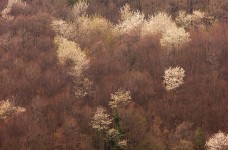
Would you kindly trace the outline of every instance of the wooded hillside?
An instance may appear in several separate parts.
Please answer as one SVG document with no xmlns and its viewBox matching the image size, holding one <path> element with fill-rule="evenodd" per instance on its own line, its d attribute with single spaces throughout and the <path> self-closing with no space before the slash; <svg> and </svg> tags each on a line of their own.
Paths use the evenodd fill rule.
<svg viewBox="0 0 228 150">
<path fill-rule="evenodd" d="M 0 150 L 226 150 L 228 146 L 228 28 L 227 24 L 228 8 L 228 0 L 89 0 L 85 1 L 69 0 L 0 0 Z"/>
</svg>

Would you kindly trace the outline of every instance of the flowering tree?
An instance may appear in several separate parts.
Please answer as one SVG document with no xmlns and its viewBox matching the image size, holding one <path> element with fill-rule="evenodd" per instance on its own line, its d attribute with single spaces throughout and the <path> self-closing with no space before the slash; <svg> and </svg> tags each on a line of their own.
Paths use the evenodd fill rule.
<svg viewBox="0 0 228 150">
<path fill-rule="evenodd" d="M 222 150 L 227 147 L 228 147 L 228 133 L 227 135 L 224 133 L 220 131 L 219 132 L 214 134 L 206 143 L 206 148 L 207 146 L 208 150 Z"/>
<path fill-rule="evenodd" d="M 125 149 L 127 145 L 127 140 L 123 140 L 118 142 L 119 149 Z"/>
<path fill-rule="evenodd" d="M 70 39 L 74 38 L 75 34 L 76 34 L 72 23 L 67 23 L 66 21 L 59 19 L 60 20 L 56 19 L 53 19 L 52 23 L 51 24 L 52 27 L 55 32 L 59 35 L 65 38 Z"/>
<path fill-rule="evenodd" d="M 177 25 L 185 28 L 189 28 L 191 26 L 199 25 L 203 25 L 204 22 L 202 21 L 206 20 L 210 22 L 211 23 L 213 19 L 213 17 L 207 16 L 206 17 L 205 13 L 198 10 L 194 10 L 192 14 L 188 14 L 184 11 L 180 11 L 178 15 L 175 19 L 175 21 L 177 24 Z"/>
<path fill-rule="evenodd" d="M 81 45 L 85 46 L 89 46 L 95 42 L 99 40 L 105 41 L 113 37 L 114 33 L 113 29 L 114 27 L 112 23 L 108 20 L 103 17 L 98 15 L 90 16 L 85 15 L 77 18 L 74 23 L 75 32 L 77 33 L 75 39 L 75 41 L 79 42 Z"/>
<path fill-rule="evenodd" d="M 69 73 L 73 75 L 80 76 L 83 72 L 84 70 L 88 68 L 89 61 L 86 56 L 86 54 L 82 51 L 81 50 L 78 44 L 74 42 L 67 40 L 67 39 L 60 36 L 57 36 L 55 39 L 55 43 L 57 44 L 58 48 L 57 52 L 60 63 L 65 63 L 65 61 L 69 59 L 73 61 L 73 71 Z"/>
<path fill-rule="evenodd" d="M 114 139 L 118 139 L 119 138 L 119 134 L 121 133 L 117 132 L 119 131 L 113 128 L 112 128 L 107 131 L 107 136 L 106 134 L 107 138 L 107 139 L 111 140 Z"/>
<path fill-rule="evenodd" d="M 129 4 L 125 4 L 121 9 L 120 7 L 120 16 L 121 20 L 126 20 L 134 15 L 134 13 L 135 12 L 131 11 L 130 5 Z"/>
<path fill-rule="evenodd" d="M 150 17 L 148 21 L 146 22 L 145 23 L 142 28 L 142 37 L 148 35 L 161 35 L 160 43 L 161 45 L 169 50 L 173 50 L 173 48 L 178 48 L 182 45 L 190 41 L 189 37 L 190 35 L 182 27 L 178 27 L 175 22 L 171 19 L 172 18 L 165 13 L 160 13 L 162 12 Z"/>
<path fill-rule="evenodd" d="M 167 91 L 169 91 L 175 89 L 184 83 L 184 80 L 183 79 L 185 75 L 185 72 L 183 68 L 177 67 L 174 68 L 170 67 L 170 68 L 165 70 L 164 80 L 163 82 Z"/>
<path fill-rule="evenodd" d="M 110 30 L 112 26 L 111 22 L 104 18 L 100 16 L 96 16 L 98 15 L 90 17 L 88 16 L 83 16 L 79 17 L 76 21 L 78 25 L 79 29 L 79 33 L 83 34 L 88 35 L 92 32 L 96 32 L 98 30 L 101 32 L 110 31 Z"/>
<path fill-rule="evenodd" d="M 110 146 L 115 148 L 116 149 L 122 150 L 122 149 L 126 148 L 127 145 L 127 141 L 122 138 L 122 134 L 116 129 L 112 128 L 108 130 L 106 135 L 108 142 Z"/>
<path fill-rule="evenodd" d="M 92 89 L 93 81 L 89 80 L 91 79 L 85 78 L 83 79 L 78 81 L 77 79 L 74 83 L 76 84 L 75 91 L 75 96 L 78 97 L 83 97 L 88 95 L 92 93 L 93 92 Z"/>
<path fill-rule="evenodd" d="M 110 119 L 110 117 L 107 113 L 106 109 L 102 107 L 98 107 L 96 111 L 92 121 L 91 120 L 91 124 L 93 128 L 98 130 L 98 131 L 102 130 L 106 130 L 108 129 L 110 124 L 112 123 L 112 119 Z"/>
<path fill-rule="evenodd" d="M 113 94 L 111 94 L 111 102 L 110 100 L 109 104 L 111 108 L 116 110 L 116 112 L 114 114 L 114 126 L 117 131 L 118 131 L 120 139 L 116 140 L 115 139 L 115 144 L 118 150 L 118 147 L 120 150 L 125 148 L 127 144 L 127 141 L 123 139 L 124 135 L 123 129 L 121 128 L 120 121 L 120 115 L 118 113 L 117 109 L 125 106 L 129 104 L 132 98 L 131 99 L 131 95 L 130 91 L 127 91 L 119 90 Z"/>
<path fill-rule="evenodd" d="M 65 64 L 69 59 L 72 63 L 72 67 L 71 65 L 70 71 L 68 71 L 69 74 L 75 76 L 74 80 L 73 81 L 75 85 L 75 96 L 78 97 L 83 97 L 87 95 L 92 85 L 92 81 L 91 81 L 83 76 L 84 71 L 88 68 L 89 64 L 89 60 L 84 51 L 81 50 L 80 46 L 76 43 L 68 39 L 75 39 L 77 30 L 75 28 L 73 23 L 68 23 L 62 20 L 53 19 L 52 24 L 51 24 L 53 29 L 54 29 L 58 36 L 55 37 L 55 44 L 58 46 L 57 53 L 59 61 L 61 64 Z"/>
<path fill-rule="evenodd" d="M 117 25 L 116 25 L 114 30 L 119 34 L 122 34 L 129 33 L 135 30 L 138 31 L 137 29 L 140 29 L 142 25 L 144 22 L 144 14 L 138 11 L 131 11 L 130 6 L 127 4 L 123 6 L 120 10 L 120 15 L 121 19 Z"/>
<path fill-rule="evenodd" d="M 72 9 L 72 13 L 74 16 L 75 17 L 82 16 L 80 15 L 85 15 L 88 8 L 88 3 L 85 1 L 80 0 L 80 1 L 75 4 Z"/>
<path fill-rule="evenodd" d="M 0 104 L 0 119 L 6 120 L 11 117 L 15 115 L 17 115 L 22 113 L 26 111 L 26 109 L 22 107 L 16 106 L 11 102 L 8 100 L 4 100 L 6 101 L 1 101 Z"/>
<path fill-rule="evenodd" d="M 117 150 L 122 150 L 126 149 L 127 145 L 127 141 L 124 138 L 124 133 L 120 125 L 120 118 L 118 112 L 116 111 L 117 112 L 113 115 L 114 119 L 109 119 L 109 115 L 106 113 L 106 109 L 102 107 L 98 107 L 96 112 L 91 123 L 91 124 L 93 128 L 98 130 L 99 131 L 104 130 L 103 134 L 105 135 L 105 145 L 109 150 L 109 148 L 113 148 Z M 131 100 L 130 91 L 125 91 L 127 92 L 121 91 L 120 90 L 114 94 L 111 94 L 111 99 L 114 100 L 109 103 L 109 104 L 111 107 L 112 108 L 122 107 L 127 105 L 130 101 Z M 111 125 L 111 123 L 114 128 L 109 129 L 110 124 Z"/>
<path fill-rule="evenodd" d="M 5 9 L 3 9 L 1 13 L 3 18 L 10 20 L 12 20 L 14 17 L 10 15 L 11 9 L 12 11 L 12 6 L 16 4 L 21 6 L 24 7 L 26 6 L 26 3 L 21 0 L 8 0 L 8 1 L 7 5 Z"/>
<path fill-rule="evenodd" d="M 111 102 L 110 100 L 109 104 L 111 107 L 112 108 L 116 108 L 125 106 L 130 103 L 131 98 L 131 94 L 130 91 L 124 91 L 120 90 L 116 92 L 114 93 L 116 94 L 111 94 Z"/>
<path fill-rule="evenodd" d="M 175 26 L 170 26 L 163 35 L 161 39 L 160 38 L 160 42 L 161 46 L 162 46 L 168 49 L 168 50 L 172 50 L 176 48 L 178 49 L 180 47 L 184 44 L 189 42 L 190 40 L 190 34 L 186 32 L 183 28 L 179 28 Z"/>
<path fill-rule="evenodd" d="M 153 34 L 164 34 L 170 27 L 175 26 L 175 24 L 172 20 L 171 18 L 167 13 L 159 12 L 159 13 L 153 16 L 150 16 L 150 18 L 145 23 L 142 28 L 142 36 Z"/>
<path fill-rule="evenodd" d="M 87 2 L 82 1 L 78 3 L 72 8 L 72 14 L 75 16 L 73 21 L 72 22 L 68 22 L 60 19 L 56 19 L 54 18 L 51 25 L 55 32 L 59 35 L 70 40 L 74 41 L 78 43 L 82 46 L 88 46 L 95 42 L 97 40 L 104 40 L 104 41 L 110 38 L 114 35 L 114 27 L 112 23 L 108 20 L 101 16 L 97 15 L 90 16 L 86 15 L 86 10 L 88 6 Z"/>
</svg>

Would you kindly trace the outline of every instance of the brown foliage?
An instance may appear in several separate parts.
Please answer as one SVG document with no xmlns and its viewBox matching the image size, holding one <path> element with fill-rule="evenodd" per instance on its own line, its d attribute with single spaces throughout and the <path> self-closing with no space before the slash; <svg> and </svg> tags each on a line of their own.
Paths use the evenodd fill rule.
<svg viewBox="0 0 228 150">
<path fill-rule="evenodd" d="M 129 149 L 151 149 L 159 150 L 171 148 L 176 149 L 184 148 L 191 149 L 193 145 L 193 132 L 198 125 L 207 133 L 212 133 L 221 130 L 228 133 L 227 101 L 228 97 L 227 87 L 228 75 L 228 42 L 228 32 L 226 23 L 218 22 L 213 26 L 203 29 L 195 27 L 190 30 L 191 42 L 178 51 L 168 52 L 159 45 L 160 36 L 151 36 L 142 38 L 138 35 L 133 34 L 123 35 L 117 39 L 104 39 L 95 35 L 89 40 L 79 39 L 88 44 L 83 45 L 90 60 L 90 68 L 84 73 L 93 83 L 92 92 L 82 98 L 77 98 L 74 92 L 77 87 L 74 83 L 75 78 L 65 75 L 68 66 L 61 66 L 58 61 L 54 41 L 55 34 L 50 25 L 52 17 L 71 20 L 70 9 L 65 0 L 54 0 L 50 1 L 36 0 L 26 0 L 28 6 L 24 8 L 14 5 L 11 13 L 16 19 L 7 21 L 0 16 L 0 100 L 14 96 L 16 104 L 26 107 L 27 113 L 10 119 L 6 122 L 0 121 L 0 149 L 32 149 L 37 150 L 42 149 L 74 149 L 89 150 L 96 149 L 96 142 L 93 138 L 97 136 L 89 124 L 96 107 L 100 105 L 109 107 L 110 94 L 120 89 L 131 91 L 133 103 L 120 111 L 121 125 L 124 130 Z M 133 9 L 140 9 L 147 15 L 163 10 L 175 16 L 177 11 L 183 9 L 188 10 L 187 1 L 170 1 L 166 2 L 157 0 L 129 1 Z M 127 2 L 126 1 L 91 1 L 88 9 L 89 14 L 98 13 L 115 22 L 119 19 L 118 12 L 120 7 Z M 186 71 L 185 83 L 176 90 L 169 92 L 165 91 L 162 83 L 165 68 L 179 66 Z M 225 7 L 226 1 L 220 4 L 216 1 L 210 1 L 209 6 L 205 0 L 197 1 L 193 0 L 194 9 L 202 9 L 213 15 L 216 14 L 216 18 L 223 18 L 227 12 Z M 0 11 L 4 8 L 8 1 L 4 0 L 0 2 Z M 216 8 L 212 8 L 211 3 L 215 4 Z"/>
</svg>

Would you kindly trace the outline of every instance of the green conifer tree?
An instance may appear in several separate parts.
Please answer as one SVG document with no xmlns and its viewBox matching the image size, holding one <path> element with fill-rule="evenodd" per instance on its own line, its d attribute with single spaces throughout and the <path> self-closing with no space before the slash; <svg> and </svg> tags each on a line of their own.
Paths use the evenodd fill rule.
<svg viewBox="0 0 228 150">
<path fill-rule="evenodd" d="M 198 150 L 205 150 L 205 138 L 203 130 L 201 128 L 197 128 L 195 132 L 195 149 Z"/>
</svg>

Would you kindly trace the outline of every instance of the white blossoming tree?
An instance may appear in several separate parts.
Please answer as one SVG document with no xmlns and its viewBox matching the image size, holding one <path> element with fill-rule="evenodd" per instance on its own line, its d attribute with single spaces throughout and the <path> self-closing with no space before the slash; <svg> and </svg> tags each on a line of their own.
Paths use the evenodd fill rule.
<svg viewBox="0 0 228 150">
<path fill-rule="evenodd" d="M 58 47 L 58 48 L 57 52 L 60 63 L 64 63 L 63 64 L 69 59 L 73 61 L 73 71 L 69 73 L 71 74 L 79 77 L 83 72 L 85 70 L 88 68 L 89 61 L 86 56 L 86 55 L 81 49 L 77 43 L 67 40 L 67 39 L 60 36 L 56 36 L 58 37 L 55 37 L 55 42 Z"/>
<path fill-rule="evenodd" d="M 163 83 L 167 91 L 170 91 L 175 89 L 184 83 L 185 71 L 183 68 L 177 67 L 173 68 L 171 67 L 165 70 L 164 80 Z"/>
<path fill-rule="evenodd" d="M 132 17 L 134 13 L 131 9 L 129 4 L 125 4 L 121 9 L 120 7 L 120 16 L 121 20 L 126 20 L 131 17 Z"/>
<path fill-rule="evenodd" d="M 122 134 L 116 129 L 112 128 L 108 130 L 106 135 L 107 141 L 108 148 L 109 147 L 113 147 L 115 149 L 121 150 L 125 149 L 127 145 L 127 141 L 122 138 Z"/>
<path fill-rule="evenodd" d="M 186 32 L 183 28 L 179 28 L 175 26 L 170 26 L 163 35 L 161 39 L 160 38 L 160 42 L 161 46 L 162 46 L 168 49 L 169 50 L 177 49 L 181 47 L 184 44 L 189 42 L 190 40 L 190 34 Z"/>
<path fill-rule="evenodd" d="M 177 25 L 185 28 L 189 28 L 190 26 L 203 25 L 204 23 L 204 21 L 209 21 L 207 22 L 212 23 L 212 21 L 214 18 L 210 16 L 206 16 L 204 12 L 198 10 L 194 10 L 192 14 L 188 14 L 184 11 L 180 11 L 178 15 L 175 19 L 175 21 L 177 24 Z"/>
<path fill-rule="evenodd" d="M 159 12 L 161 13 L 159 13 L 150 17 L 148 21 L 146 22 L 145 23 L 142 28 L 142 32 L 141 36 L 143 37 L 149 35 L 161 35 L 160 43 L 162 47 L 166 48 L 169 50 L 178 49 L 184 44 L 189 42 L 190 40 L 190 36 L 188 32 L 186 32 L 184 28 L 180 27 L 179 28 L 176 24 L 168 14 Z"/>
<path fill-rule="evenodd" d="M 93 93 L 92 87 L 93 85 L 93 81 L 89 80 L 91 79 L 85 78 L 83 79 L 82 79 L 79 81 L 75 81 L 76 85 L 75 90 L 75 96 L 79 98 L 80 97 L 84 97 Z"/>
<path fill-rule="evenodd" d="M 79 17 L 76 21 L 79 28 L 78 27 L 78 31 L 79 33 L 77 34 L 81 34 L 90 35 L 91 33 L 92 32 L 98 32 L 96 31 L 102 32 L 102 33 L 107 31 L 109 34 L 108 30 L 109 32 L 112 26 L 111 22 L 104 18 L 100 16 L 96 15 L 91 17 L 87 16 L 83 16 Z"/>
<path fill-rule="evenodd" d="M 114 139 L 118 139 L 119 137 L 119 133 L 120 135 L 119 131 L 113 128 L 109 129 L 107 132 L 107 136 L 106 134 L 107 138 L 107 139 L 111 140 Z"/>
<path fill-rule="evenodd" d="M 131 101 L 131 95 L 130 91 L 127 91 L 119 90 L 113 94 L 111 94 L 111 99 L 109 103 L 110 107 L 114 110 L 114 124 L 116 129 L 121 133 L 123 133 L 123 131 L 120 124 L 120 116 L 118 111 L 119 109 L 124 107 L 128 105 Z"/>
<path fill-rule="evenodd" d="M 118 108 L 123 107 L 129 104 L 132 98 L 131 99 L 131 95 L 130 91 L 124 91 L 120 90 L 116 92 L 114 93 L 116 94 L 111 94 L 111 102 L 110 100 L 109 104 L 111 107 L 112 108 Z"/>
<path fill-rule="evenodd" d="M 60 19 L 56 19 L 54 18 L 51 24 L 51 25 L 53 29 L 58 35 L 68 39 L 73 39 L 75 35 L 76 34 L 72 23 L 68 23 L 65 21 Z"/>
<path fill-rule="evenodd" d="M 93 128 L 99 130 L 97 131 L 105 130 L 109 129 L 110 124 L 112 123 L 112 119 L 110 119 L 110 115 L 106 113 L 108 112 L 107 111 L 106 109 L 102 107 L 98 107 L 96 111 L 92 121 L 91 120 L 91 124 Z"/>
<path fill-rule="evenodd" d="M 10 15 L 11 9 L 12 11 L 12 6 L 16 4 L 22 6 L 20 7 L 25 7 L 26 5 L 26 3 L 21 0 L 8 0 L 8 2 L 6 8 L 2 10 L 1 14 L 3 18 L 8 20 L 12 20 L 14 17 Z"/>
<path fill-rule="evenodd" d="M 116 111 L 113 116 L 115 118 L 111 119 L 110 119 L 109 115 L 106 113 L 106 109 L 102 107 L 98 107 L 96 111 L 92 121 L 91 120 L 91 124 L 93 128 L 98 130 L 99 131 L 104 131 L 98 133 L 103 133 L 104 137 L 105 135 L 105 139 L 104 141 L 101 137 L 100 140 L 101 141 L 105 142 L 104 146 L 108 149 L 113 148 L 117 150 L 122 150 L 126 149 L 127 145 L 127 141 L 124 138 L 124 133 L 120 125 L 120 117 L 117 111 L 117 107 L 118 108 L 125 106 L 130 103 L 131 98 L 130 91 L 124 91 L 120 90 L 114 94 L 111 94 L 111 101 L 109 104 L 111 107 L 112 108 L 116 110 Z M 110 128 L 108 127 L 113 126 L 113 128 Z"/>
<path fill-rule="evenodd" d="M 8 100 L 3 100 L 5 101 L 1 101 L 0 104 L 0 119 L 6 120 L 15 115 L 16 115 L 20 114 L 26 111 L 26 109 L 22 107 L 16 106 L 11 102 Z"/>
<path fill-rule="evenodd" d="M 224 133 L 220 131 L 217 133 L 216 133 L 213 135 L 212 136 L 206 143 L 206 148 L 207 146 L 208 150 L 224 150 L 224 148 L 228 148 L 228 133 L 227 135 Z"/>
<path fill-rule="evenodd" d="M 75 39 L 76 35 L 76 31 L 73 23 L 68 23 L 62 20 L 53 19 L 52 26 L 52 27 L 57 34 L 55 38 L 55 43 L 57 47 L 57 55 L 60 63 L 62 64 L 66 64 L 66 62 L 70 62 L 68 60 L 72 62 L 70 70 L 67 73 L 70 75 L 77 77 L 78 78 L 74 78 L 75 90 L 75 96 L 78 97 L 82 97 L 86 96 L 89 92 L 92 85 L 92 83 L 88 78 L 84 77 L 84 72 L 89 66 L 89 60 L 85 52 L 81 50 L 80 45 L 75 42 L 70 40 Z"/>
<path fill-rule="evenodd" d="M 101 16 L 97 15 L 91 16 L 84 15 L 77 18 L 74 23 L 75 32 L 77 33 L 75 39 L 75 40 L 83 46 L 88 46 L 92 44 L 98 40 L 106 41 L 110 40 L 114 38 L 114 32 L 113 28 L 114 28 L 113 24 L 108 20 Z"/>
<path fill-rule="evenodd" d="M 122 137 L 124 137 L 124 133 L 120 123 L 120 116 L 118 112 L 118 109 L 126 106 L 131 102 L 131 95 L 130 91 L 127 91 L 119 90 L 113 94 L 111 94 L 111 99 L 109 103 L 110 107 L 115 110 L 113 117 L 114 117 L 114 126 L 117 131 L 118 131 L 119 135 L 121 138 L 115 142 L 116 147 L 120 149 L 125 149 L 126 145 L 127 147 L 127 141 Z"/>
<path fill-rule="evenodd" d="M 142 36 L 144 36 L 154 34 L 164 34 L 170 27 L 175 26 L 175 22 L 173 22 L 171 18 L 167 13 L 160 12 L 153 16 L 150 16 L 150 18 L 145 23 L 142 28 Z"/>
<path fill-rule="evenodd" d="M 72 9 L 72 13 L 74 16 L 76 18 L 80 16 L 85 15 L 88 8 L 88 3 L 86 1 L 82 0 L 81 0 L 75 4 Z"/>
<path fill-rule="evenodd" d="M 108 145 L 115 148 L 116 149 L 121 150 L 125 149 L 127 145 L 127 141 L 123 139 L 122 134 L 116 129 L 112 128 L 108 130 L 106 135 L 107 139 L 108 144 L 109 143 Z"/>
<path fill-rule="evenodd" d="M 120 141 L 118 143 L 118 147 L 121 149 L 125 149 L 127 146 L 127 141 L 125 140 Z"/>
<path fill-rule="evenodd" d="M 144 22 L 144 14 L 139 11 L 131 11 L 130 6 L 127 4 L 120 9 L 120 15 L 121 19 L 117 25 L 116 23 L 115 29 L 115 33 L 122 35 L 121 34 L 131 33 L 133 31 L 139 32 L 140 29 Z"/>
<path fill-rule="evenodd" d="M 75 17 L 74 18 L 70 23 L 70 21 L 66 21 L 59 19 L 53 18 L 52 24 L 51 24 L 53 29 L 58 35 L 80 44 L 82 46 L 88 46 L 92 44 L 98 40 L 107 41 L 105 40 L 110 40 L 115 37 L 114 36 L 114 26 L 110 21 L 103 17 L 98 15 L 90 15 L 90 16 L 86 14 L 86 10 L 88 6 L 87 2 L 81 1 L 83 2 L 76 3 L 74 7 L 72 9 L 72 13 Z"/>
</svg>

